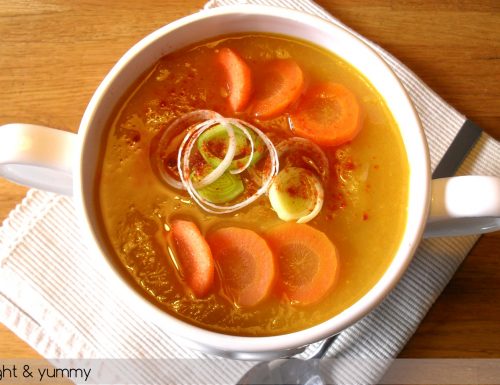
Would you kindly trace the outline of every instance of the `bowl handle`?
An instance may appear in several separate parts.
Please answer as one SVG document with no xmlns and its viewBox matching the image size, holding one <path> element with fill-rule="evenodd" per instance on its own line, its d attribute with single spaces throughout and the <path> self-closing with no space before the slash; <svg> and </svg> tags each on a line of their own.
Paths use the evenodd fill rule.
<svg viewBox="0 0 500 385">
<path fill-rule="evenodd" d="M 431 205 L 427 225 L 425 229 L 424 237 L 449 236 L 455 236 L 488 233 L 500 229 L 500 178 L 489 176 L 460 176 L 456 177 L 436 179 L 432 181 Z"/>
<path fill-rule="evenodd" d="M 0 176 L 18 184 L 67 195 L 72 195 L 72 177 L 73 159 L 76 159 L 77 135 L 73 133 L 37 125 L 15 123 L 0 126 Z"/>
</svg>

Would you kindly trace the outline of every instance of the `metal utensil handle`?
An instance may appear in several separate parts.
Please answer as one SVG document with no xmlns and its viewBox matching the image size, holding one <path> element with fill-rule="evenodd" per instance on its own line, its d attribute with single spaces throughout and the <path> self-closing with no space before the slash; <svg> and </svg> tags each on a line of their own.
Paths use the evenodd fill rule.
<svg viewBox="0 0 500 385">
<path fill-rule="evenodd" d="M 323 340 L 320 344 L 315 352 L 307 359 L 321 359 L 327 352 L 336 340 L 340 334 L 337 334 Z"/>
</svg>

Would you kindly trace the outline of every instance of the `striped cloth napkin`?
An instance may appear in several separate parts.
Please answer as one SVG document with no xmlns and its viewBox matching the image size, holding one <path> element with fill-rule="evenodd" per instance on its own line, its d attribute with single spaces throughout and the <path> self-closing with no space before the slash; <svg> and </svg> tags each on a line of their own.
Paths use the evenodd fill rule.
<svg viewBox="0 0 500 385">
<path fill-rule="evenodd" d="M 235 383 L 254 363 L 211 357 L 182 347 L 169 336 L 168 332 L 145 320 L 122 298 L 115 298 L 101 268 L 100 256 L 90 254 L 81 240 L 73 203 L 70 198 L 31 189 L 23 201 L 7 218 L 0 229 L 0 320 L 45 357 L 52 359 L 64 358 L 81 359 L 133 359 L 141 363 L 142 372 L 125 377 L 107 378 L 107 383 L 150 383 L 209 384 Z M 326 357 L 341 357 L 343 364 L 326 374 L 328 383 L 376 383 L 406 343 L 476 241 L 478 236 L 424 240 L 405 276 L 385 300 L 371 313 L 343 332 L 330 349 Z M 500 144 L 476 128 L 432 91 L 399 61 L 376 45 L 357 35 L 375 49 L 392 68 L 409 92 L 421 118 L 429 144 L 433 171 L 439 164 L 440 174 L 500 175 Z M 293 8 L 322 17 L 356 34 L 312 1 L 304 0 L 211 0 L 204 7 L 210 8 L 232 4 L 251 3 Z M 446 154 L 449 147 L 464 152 L 463 138 L 478 136 L 477 140 L 458 170 L 446 170 L 446 164 L 440 164 L 443 157 L 453 156 L 455 150 Z M 349 369 L 349 362 L 357 362 L 360 370 Z"/>
</svg>

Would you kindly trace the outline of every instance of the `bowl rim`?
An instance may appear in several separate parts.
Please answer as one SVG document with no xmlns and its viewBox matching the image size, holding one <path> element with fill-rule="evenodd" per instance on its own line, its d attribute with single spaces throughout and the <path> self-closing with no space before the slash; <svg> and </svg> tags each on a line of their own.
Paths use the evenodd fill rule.
<svg viewBox="0 0 500 385">
<path fill-rule="evenodd" d="M 307 345 L 337 333 L 352 325 L 374 309 L 395 286 L 406 270 L 422 236 L 430 202 L 430 165 L 428 149 L 418 115 L 406 91 L 400 81 L 388 65 L 374 50 L 358 37 L 345 29 L 320 17 L 285 8 L 245 4 L 204 10 L 171 22 L 146 36 L 128 50 L 118 61 L 102 81 L 92 97 L 83 116 L 78 133 L 79 143 L 79 152 L 75 162 L 74 195 L 83 233 L 92 252 L 98 253 L 114 273 L 112 281 L 128 300 L 133 300 L 140 310 L 152 316 L 154 322 L 173 334 L 200 344 L 214 351 L 229 352 L 249 352 L 284 351 Z M 416 203 L 421 209 L 410 218 L 415 221 L 412 234 L 408 234 L 408 219 L 404 235 L 395 257 L 386 271 L 373 287 L 356 302 L 340 313 L 321 323 L 305 329 L 289 333 L 270 336 L 239 336 L 220 333 L 187 323 L 169 314 L 144 298 L 129 285 L 113 265 L 101 241 L 96 229 L 91 226 L 93 213 L 89 201 L 86 161 L 89 151 L 91 132 L 95 122 L 100 118 L 98 112 L 112 85 L 120 75 L 131 59 L 141 54 L 149 45 L 175 30 L 198 22 L 208 18 L 220 17 L 226 15 L 264 16 L 294 21 L 305 27 L 328 31 L 361 47 L 384 67 L 387 74 L 396 81 L 398 94 L 409 107 L 410 115 L 409 119 L 418 130 L 415 146 L 419 147 L 422 157 L 420 165 L 410 165 L 410 167 L 419 167 L 419 172 L 427 177 L 420 179 L 421 186 L 409 186 L 416 190 L 415 197 Z"/>
</svg>

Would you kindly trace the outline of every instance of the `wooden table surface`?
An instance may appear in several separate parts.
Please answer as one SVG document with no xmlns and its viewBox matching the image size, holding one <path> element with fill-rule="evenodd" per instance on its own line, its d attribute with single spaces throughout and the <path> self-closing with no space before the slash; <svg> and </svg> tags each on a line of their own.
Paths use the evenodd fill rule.
<svg viewBox="0 0 500 385">
<path fill-rule="evenodd" d="M 30 122 L 75 131 L 91 95 L 113 64 L 131 45 L 150 32 L 179 17 L 195 12 L 204 4 L 204 0 L 175 1 L 135 0 L 94 1 L 60 0 L 2 0 L 0 4 L 0 124 L 12 122 Z M 500 2 L 493 0 L 472 1 L 362 0 L 324 0 L 318 2 L 345 23 L 390 51 L 413 70 L 442 97 L 499 140 L 500 133 Z M 500 358 L 500 232 L 481 238 L 402 352 L 401 357 L 429 358 L 434 357 L 482 357 Z M 5 327 L 0 324 L 0 359 L 10 357 L 38 357 L 37 353 Z M 0 178 L 0 219 L 4 219 L 25 194 L 26 189 L 12 184 Z"/>
</svg>

